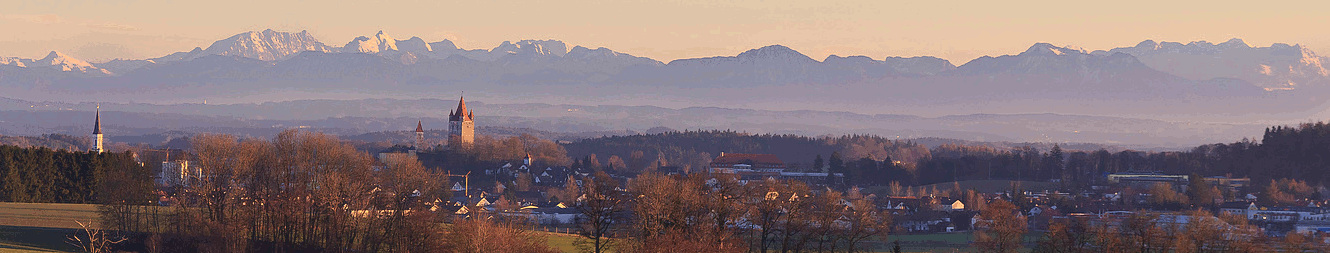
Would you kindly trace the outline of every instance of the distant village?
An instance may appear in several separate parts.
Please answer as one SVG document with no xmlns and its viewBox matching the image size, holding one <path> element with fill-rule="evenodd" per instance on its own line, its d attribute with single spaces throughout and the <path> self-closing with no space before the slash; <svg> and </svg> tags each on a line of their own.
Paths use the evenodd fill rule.
<svg viewBox="0 0 1330 253">
<path fill-rule="evenodd" d="M 1273 237 L 1290 232 L 1317 235 L 1330 232 L 1330 207 L 1324 200 L 1302 199 L 1293 204 L 1277 205 L 1260 205 L 1250 179 L 1212 176 L 1196 180 L 1187 175 L 1166 174 L 1155 172 L 1108 173 L 1090 187 L 1091 191 L 1072 194 L 1054 189 L 1033 190 L 1014 183 L 1002 190 L 976 191 L 959 186 L 927 189 L 875 193 L 869 196 L 875 209 L 894 216 L 893 230 L 905 233 L 954 233 L 975 229 L 977 222 L 984 220 L 977 207 L 998 199 L 1022 204 L 1017 214 L 1026 218 L 1029 228 L 1035 231 L 1047 230 L 1050 224 L 1068 220 L 1107 224 L 1121 223 L 1127 215 L 1145 212 L 1172 223 L 1184 224 L 1190 221 L 1184 212 L 1154 208 L 1152 191 L 1162 187 L 1178 194 L 1185 194 L 1191 184 L 1200 182 L 1230 194 L 1216 196 L 1217 213 L 1244 217 Z M 523 218 L 549 231 L 570 231 L 580 213 L 574 206 L 586 196 L 557 195 L 550 190 L 564 189 L 572 185 L 579 187 L 595 172 L 585 167 L 543 166 L 529 154 L 522 159 L 497 163 L 487 168 L 448 171 L 450 198 L 432 200 L 430 211 L 465 218 L 479 214 Z M 801 182 L 813 189 L 848 189 L 844 173 L 829 173 L 824 165 L 820 172 L 790 172 L 785 162 L 772 154 L 751 154 L 722 152 L 705 168 L 686 170 L 677 166 L 658 166 L 656 172 L 669 176 L 704 174 L 716 178 L 731 178 L 742 184 L 772 180 L 789 180 Z M 171 205 L 174 194 L 204 176 L 207 169 L 196 165 L 195 155 L 184 150 L 170 149 L 135 154 L 139 162 L 160 161 L 152 179 L 158 185 L 159 205 Z M 413 145 L 390 149 L 376 154 L 375 171 L 394 160 L 413 159 L 441 148 L 469 145 L 475 141 L 474 114 L 463 98 L 449 114 L 447 146 L 430 147 L 425 137 L 425 126 L 418 122 Z M 94 145 L 92 151 L 104 153 L 100 114 L 94 122 Z M 631 178 L 615 174 L 608 174 L 623 186 L 617 190 L 624 191 Z"/>
</svg>

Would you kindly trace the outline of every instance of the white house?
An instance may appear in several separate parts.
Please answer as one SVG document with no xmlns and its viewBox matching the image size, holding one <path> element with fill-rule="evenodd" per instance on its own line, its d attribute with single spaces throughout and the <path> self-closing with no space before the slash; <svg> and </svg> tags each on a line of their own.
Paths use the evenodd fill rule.
<svg viewBox="0 0 1330 253">
<path fill-rule="evenodd" d="M 959 200 L 955 200 L 949 204 L 940 204 L 935 206 L 933 210 L 943 211 L 965 210 L 965 205 Z"/>
</svg>

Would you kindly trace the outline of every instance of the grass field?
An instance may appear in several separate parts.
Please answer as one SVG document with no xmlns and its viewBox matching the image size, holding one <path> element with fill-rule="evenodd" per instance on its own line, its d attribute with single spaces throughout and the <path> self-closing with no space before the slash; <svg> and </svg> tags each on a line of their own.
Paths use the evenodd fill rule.
<svg viewBox="0 0 1330 253">
<path fill-rule="evenodd" d="M 95 204 L 61 204 L 39 203 L 0 203 L 0 226 L 44 227 L 49 228 L 81 228 L 75 221 L 88 222 L 96 222 L 99 218 Z"/>
<path fill-rule="evenodd" d="M 553 233 L 547 233 L 547 243 L 552 247 L 562 252 L 578 252 L 576 245 L 573 243 L 577 240 L 577 236 L 565 234 Z"/>
</svg>

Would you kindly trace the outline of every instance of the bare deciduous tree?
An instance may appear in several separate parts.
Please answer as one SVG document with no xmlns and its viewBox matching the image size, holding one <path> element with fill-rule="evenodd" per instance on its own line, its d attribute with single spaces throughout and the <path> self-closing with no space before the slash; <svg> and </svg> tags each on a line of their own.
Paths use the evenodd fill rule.
<svg viewBox="0 0 1330 253">
<path fill-rule="evenodd" d="M 77 247 L 85 252 L 94 253 L 109 252 L 112 245 L 128 240 L 124 238 L 113 238 L 107 235 L 107 232 L 98 228 L 93 225 L 79 221 L 75 221 L 82 228 L 84 235 L 80 237 L 76 235 L 67 237 L 66 242 Z"/>
<path fill-rule="evenodd" d="M 1016 206 L 1007 201 L 998 199 L 992 202 L 981 214 L 982 218 L 976 225 L 979 230 L 975 232 L 974 246 L 982 252 L 994 252 L 1001 253 L 1018 252 L 1022 245 L 1024 234 L 1027 228 L 1026 218 L 1017 214 Z"/>
</svg>

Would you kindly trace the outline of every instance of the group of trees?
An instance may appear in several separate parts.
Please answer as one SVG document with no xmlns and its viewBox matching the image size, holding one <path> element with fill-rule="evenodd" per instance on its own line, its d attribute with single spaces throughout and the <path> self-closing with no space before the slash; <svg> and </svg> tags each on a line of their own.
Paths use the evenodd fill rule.
<svg viewBox="0 0 1330 253">
<path fill-rule="evenodd" d="M 505 162 L 519 162 L 529 153 L 538 165 L 553 166 L 568 166 L 572 163 L 564 147 L 552 141 L 538 138 L 528 134 L 523 135 L 500 138 L 481 135 L 476 137 L 474 143 L 467 145 L 458 145 L 450 147 L 438 146 L 424 151 L 419 154 L 421 160 L 428 168 L 438 168 L 451 169 L 453 173 L 461 174 L 467 171 L 493 168 Z"/>
<path fill-rule="evenodd" d="M 973 246 L 980 252 L 1023 252 L 1029 241 L 1033 241 L 1033 252 L 1066 253 L 1111 252 L 1322 252 L 1330 249 L 1323 242 L 1325 238 L 1292 232 L 1281 238 L 1269 236 L 1256 226 L 1249 224 L 1246 216 L 1222 214 L 1217 216 L 1207 211 L 1197 210 L 1164 214 L 1144 212 L 1079 216 L 1069 216 L 1065 219 L 1053 220 L 1047 229 L 1034 239 L 1027 239 L 1028 230 L 1026 217 L 1018 215 L 1018 208 L 1009 201 L 998 199 L 988 203 L 976 220 Z"/>
<path fill-rule="evenodd" d="M 807 252 L 854 252 L 866 250 L 865 243 L 885 236 L 890 231 L 891 215 L 878 211 L 872 201 L 873 195 L 863 195 L 856 188 L 844 193 L 828 189 L 813 189 L 797 181 L 766 180 L 740 184 L 736 178 L 715 178 L 699 175 L 665 175 L 649 172 L 631 180 L 626 191 L 615 191 L 611 187 L 618 184 L 599 181 L 605 174 L 601 173 L 581 190 L 587 197 L 577 205 L 583 215 L 578 222 L 583 231 L 583 243 L 589 252 L 716 252 Z"/>
<path fill-rule="evenodd" d="M 196 183 L 185 186 L 173 196 L 170 207 L 107 211 L 103 217 L 138 217 L 105 222 L 109 229 L 147 233 L 152 236 L 143 243 L 150 251 L 185 252 L 306 251 L 415 252 L 482 252 L 492 248 L 478 247 L 480 243 L 509 242 L 503 247 L 516 247 L 512 252 L 550 252 L 542 242 L 538 247 L 521 246 L 541 242 L 544 238 L 522 231 L 512 224 L 504 222 L 478 221 L 447 227 L 438 225 L 450 218 L 450 213 L 432 211 L 446 191 L 447 178 L 437 173 L 430 173 L 416 160 L 386 160 L 382 166 L 374 167 L 371 156 L 331 136 L 322 134 L 290 130 L 281 133 L 271 140 L 241 139 L 227 135 L 199 135 L 192 140 L 199 167 L 206 168 Z"/>
<path fill-rule="evenodd" d="M 1009 150 L 1002 150 L 981 146 L 967 146 L 946 144 L 933 148 L 930 157 L 919 160 L 915 171 L 920 172 L 912 178 L 919 184 L 929 184 L 968 180 L 999 179 L 1045 181 L 1073 176 L 1077 172 L 1067 173 L 1074 168 L 1089 170 L 1112 169 L 1094 166 L 1089 162 L 1080 162 L 1087 159 L 1079 159 L 1077 164 L 1086 166 L 1065 166 L 1064 161 L 1064 152 L 1056 145 L 1047 152 L 1042 153 L 1034 147 L 1020 147 Z M 1095 159 L 1104 160 L 1102 167 L 1108 167 L 1110 158 L 1106 151 Z"/>
<path fill-rule="evenodd" d="M 887 157 L 879 159 L 871 155 L 854 160 L 847 160 L 838 152 L 834 152 L 824 161 L 821 155 L 817 155 L 812 164 L 814 168 L 826 168 L 826 172 L 842 174 L 845 185 L 887 185 L 893 183 L 901 183 L 910 184 L 914 182 L 913 178 L 916 172 L 911 163 L 906 163 Z"/>
<path fill-rule="evenodd" d="M 1292 204 L 1302 199 L 1315 199 L 1317 194 L 1315 190 L 1303 180 L 1293 179 L 1281 179 L 1277 180 L 1270 180 L 1266 186 L 1260 193 L 1258 200 L 1264 205 L 1285 205 Z"/>
<path fill-rule="evenodd" d="M 0 146 L 0 201 L 42 203 L 102 203 L 113 200 L 106 197 L 108 191 L 129 192 L 146 197 L 152 190 L 150 170 L 135 161 L 131 153 L 112 153 L 74 152 L 63 150 L 53 150 L 42 147 L 36 148 L 24 148 L 13 146 Z M 135 200 L 135 204 L 145 204 L 142 198 Z"/>
</svg>

